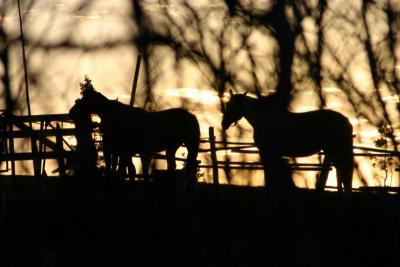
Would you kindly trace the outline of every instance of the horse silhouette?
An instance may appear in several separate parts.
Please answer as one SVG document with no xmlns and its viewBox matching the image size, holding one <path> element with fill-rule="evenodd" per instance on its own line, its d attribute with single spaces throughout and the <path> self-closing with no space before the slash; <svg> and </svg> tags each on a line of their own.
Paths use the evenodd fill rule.
<svg viewBox="0 0 400 267">
<path fill-rule="evenodd" d="M 238 121 L 243 117 L 250 123 L 254 131 L 254 141 L 259 150 L 261 160 L 264 167 L 265 176 L 276 173 L 276 165 L 282 166 L 282 156 L 293 157 L 300 157 L 313 155 L 323 150 L 326 158 L 325 162 L 331 162 L 336 169 L 338 184 L 338 190 L 343 191 L 342 184 L 346 192 L 350 192 L 352 185 L 352 177 L 354 165 L 352 126 L 347 118 L 343 115 L 337 112 L 330 110 L 322 110 L 300 113 L 292 113 L 283 108 L 275 94 L 257 99 L 250 97 L 245 94 L 234 94 L 230 89 L 230 98 L 226 105 L 223 116 L 222 126 L 225 131 L 231 124 Z M 323 190 L 326 180 L 318 181 L 316 186 L 318 190 Z M 267 180 L 265 180 L 266 186 L 268 186 Z"/>
<path fill-rule="evenodd" d="M 143 109 L 131 107 L 116 100 L 110 100 L 92 87 L 89 87 L 82 91 L 82 96 L 81 101 L 91 113 L 97 114 L 101 119 L 101 129 L 103 133 L 104 146 L 104 150 L 113 153 L 119 153 L 125 160 L 128 156 L 139 154 L 141 158 L 143 175 L 147 180 L 150 160 L 153 153 L 162 151 L 166 152 L 168 171 L 172 172 L 176 170 L 175 154 L 177 150 L 181 145 L 185 145 L 188 151 L 185 169 L 187 181 L 187 186 L 193 185 L 196 179 L 197 169 L 197 157 L 199 148 L 200 136 L 199 124 L 196 116 L 185 109 L 181 108 L 174 108 L 156 112 L 148 112 Z M 110 168 L 110 158 L 106 159 L 106 169 Z"/>
</svg>

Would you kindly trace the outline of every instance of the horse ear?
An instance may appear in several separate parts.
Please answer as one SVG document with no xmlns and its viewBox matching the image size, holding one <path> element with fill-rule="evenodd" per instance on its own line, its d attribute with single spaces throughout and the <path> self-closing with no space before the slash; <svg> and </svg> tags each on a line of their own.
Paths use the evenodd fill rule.
<svg viewBox="0 0 400 267">
<path fill-rule="evenodd" d="M 230 97 L 231 96 L 233 96 L 233 92 L 231 87 L 229 90 Z"/>
<path fill-rule="evenodd" d="M 248 92 L 247 90 L 243 95 L 244 96 L 246 96 Z"/>
</svg>

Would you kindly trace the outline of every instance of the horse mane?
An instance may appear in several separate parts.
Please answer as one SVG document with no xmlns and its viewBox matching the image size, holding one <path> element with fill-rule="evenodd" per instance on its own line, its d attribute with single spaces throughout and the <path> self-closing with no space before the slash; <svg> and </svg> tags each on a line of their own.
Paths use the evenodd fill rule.
<svg viewBox="0 0 400 267">
<path fill-rule="evenodd" d="M 143 109 L 144 108 L 137 107 L 133 107 L 129 105 L 123 103 L 117 100 L 110 100 L 110 102 L 113 106 L 115 108 L 124 110 L 125 109 L 130 111 L 130 112 L 134 111 L 135 112 L 144 114 L 148 112 Z"/>
<path fill-rule="evenodd" d="M 87 94 L 87 93 L 96 95 L 96 97 L 98 97 L 105 103 L 109 103 L 111 107 L 111 108 L 115 108 L 117 110 L 129 110 L 131 113 L 132 111 L 144 113 L 147 112 L 143 109 L 138 107 L 132 107 L 119 101 L 118 98 L 114 100 L 108 98 L 104 95 L 98 91 L 93 88 L 88 88 L 83 90 L 82 90 L 81 94 L 83 95 Z"/>
</svg>

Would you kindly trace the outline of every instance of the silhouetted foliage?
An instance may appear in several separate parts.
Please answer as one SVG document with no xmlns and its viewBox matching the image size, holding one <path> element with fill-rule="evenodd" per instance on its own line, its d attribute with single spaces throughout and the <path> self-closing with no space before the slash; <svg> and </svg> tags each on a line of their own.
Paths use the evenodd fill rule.
<svg viewBox="0 0 400 267">
<path fill-rule="evenodd" d="M 383 179 L 383 185 L 387 187 L 387 180 L 389 179 L 391 184 L 395 165 L 393 156 L 389 152 L 390 148 L 391 150 L 390 142 L 393 138 L 393 129 L 387 124 L 383 124 L 378 128 L 379 135 L 374 141 L 375 146 L 378 148 L 383 149 L 383 153 L 385 153 L 383 157 L 375 157 L 377 156 L 371 157 L 374 161 L 372 165 L 373 167 L 378 169 L 384 172 Z"/>
</svg>

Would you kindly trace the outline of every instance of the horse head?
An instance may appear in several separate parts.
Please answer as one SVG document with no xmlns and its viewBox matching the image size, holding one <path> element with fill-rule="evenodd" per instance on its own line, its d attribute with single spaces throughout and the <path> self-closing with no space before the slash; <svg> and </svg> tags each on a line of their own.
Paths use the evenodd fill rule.
<svg viewBox="0 0 400 267">
<path fill-rule="evenodd" d="M 92 87 L 89 87 L 84 89 L 81 92 L 82 97 L 80 101 L 82 105 L 84 105 L 86 109 L 92 113 L 98 114 L 103 112 L 105 108 L 105 103 L 111 101 L 103 95 Z"/>
<path fill-rule="evenodd" d="M 83 104 L 81 99 L 76 99 L 74 104 L 69 111 L 69 116 L 72 120 L 77 121 L 84 121 L 89 119 L 90 120 L 91 115 L 90 111 L 87 107 L 87 106 Z"/>
<path fill-rule="evenodd" d="M 230 96 L 230 100 L 226 103 L 224 112 L 223 113 L 223 119 L 221 125 L 222 123 L 223 130 L 225 130 L 230 127 L 231 123 L 235 123 L 243 117 L 243 101 L 246 96 L 247 92 L 242 94 L 234 94 L 232 90 L 232 89 L 229 90 Z"/>
</svg>

